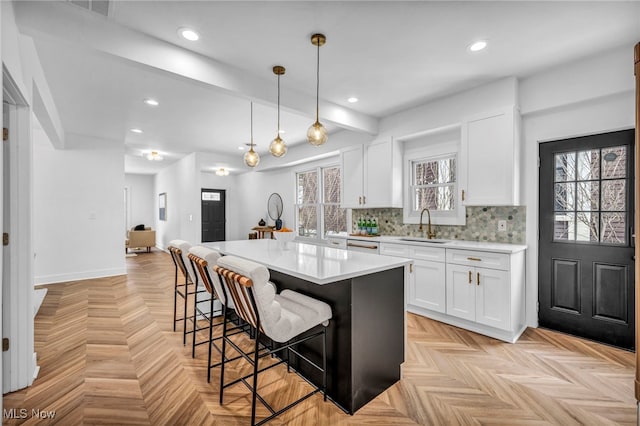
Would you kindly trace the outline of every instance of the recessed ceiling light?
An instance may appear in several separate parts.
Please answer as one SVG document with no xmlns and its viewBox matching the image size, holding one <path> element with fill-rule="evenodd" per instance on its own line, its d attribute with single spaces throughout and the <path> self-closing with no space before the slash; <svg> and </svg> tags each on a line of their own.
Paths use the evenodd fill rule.
<svg viewBox="0 0 640 426">
<path fill-rule="evenodd" d="M 131 131 L 131 132 L 140 134 L 144 132 L 141 129 L 137 128 L 133 128 L 129 130 Z"/>
<path fill-rule="evenodd" d="M 349 103 L 354 103 L 358 102 L 358 98 L 356 97 L 351 97 L 347 99 Z"/>
<path fill-rule="evenodd" d="M 482 49 L 486 48 L 487 44 L 487 42 L 483 40 L 480 40 L 475 42 L 469 46 L 469 50 L 474 52 L 482 50 Z"/>
<path fill-rule="evenodd" d="M 192 41 L 197 41 L 199 38 L 199 34 L 193 30 L 189 28 L 181 28 L 177 31 L 181 36 L 187 40 Z"/>
<path fill-rule="evenodd" d="M 148 98 L 144 100 L 144 104 L 145 103 L 151 106 L 158 106 L 159 104 L 159 102 L 154 99 L 150 98 Z"/>
</svg>

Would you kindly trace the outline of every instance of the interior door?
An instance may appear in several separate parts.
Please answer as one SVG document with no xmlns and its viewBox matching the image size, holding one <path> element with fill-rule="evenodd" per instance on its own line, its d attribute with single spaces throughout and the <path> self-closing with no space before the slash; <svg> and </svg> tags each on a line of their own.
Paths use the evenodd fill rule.
<svg viewBox="0 0 640 426">
<path fill-rule="evenodd" d="M 225 230 L 226 220 L 226 200 L 226 190 L 205 189 L 201 189 L 201 211 L 202 233 L 202 242 L 224 241 L 226 238 Z"/>
<path fill-rule="evenodd" d="M 541 326 L 629 349 L 635 348 L 633 214 L 634 198 L 633 181 L 634 134 L 632 130 L 621 131 L 544 143 L 540 144 L 539 199 L 539 322 Z"/>
</svg>

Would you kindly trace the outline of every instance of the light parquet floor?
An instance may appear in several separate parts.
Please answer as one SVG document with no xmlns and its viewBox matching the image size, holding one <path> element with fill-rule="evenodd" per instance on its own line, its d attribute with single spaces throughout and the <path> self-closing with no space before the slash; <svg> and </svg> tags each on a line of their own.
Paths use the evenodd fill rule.
<svg viewBox="0 0 640 426">
<path fill-rule="evenodd" d="M 218 405 L 218 369 L 213 369 L 211 385 L 206 382 L 206 346 L 198 347 L 195 360 L 191 358 L 191 347 L 182 345 L 182 332 L 172 332 L 173 286 L 173 265 L 168 254 L 158 251 L 127 258 L 128 275 L 51 285 L 35 323 L 35 343 L 41 370 L 32 387 L 4 396 L 5 424 L 31 424 L 90 425 L 94 424 L 141 425 L 247 425 L 250 418 L 250 394 L 240 383 L 225 392 L 225 405 Z M 489 424 L 526 425 L 636 425 L 636 408 L 633 390 L 635 367 L 632 353 L 546 330 L 528 329 L 516 344 L 508 344 L 408 313 L 406 359 L 401 380 L 351 417 L 317 394 L 270 424 L 311 425 L 466 425 Z M 308 385 L 282 367 L 274 369 L 260 381 L 263 393 L 277 405 L 287 400 L 290 393 L 304 393 Z M 43 420 L 32 416 L 32 409 L 55 412 L 55 418 Z M 26 409 L 27 415 L 24 419 L 7 418 L 12 409 Z M 263 408 L 257 415 L 267 415 Z"/>
</svg>

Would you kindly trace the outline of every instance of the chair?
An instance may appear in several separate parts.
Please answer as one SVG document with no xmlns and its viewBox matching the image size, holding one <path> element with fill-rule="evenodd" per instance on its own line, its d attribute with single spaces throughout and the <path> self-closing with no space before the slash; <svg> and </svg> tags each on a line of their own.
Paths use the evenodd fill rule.
<svg viewBox="0 0 640 426">
<path fill-rule="evenodd" d="M 234 309 L 233 301 L 225 298 L 218 276 L 211 268 L 215 265 L 220 256 L 218 252 L 203 246 L 194 246 L 189 249 L 188 257 L 194 269 L 198 273 L 199 279 L 204 285 L 206 289 L 211 295 L 211 301 L 209 314 L 206 318 L 209 324 L 209 339 L 208 356 L 207 381 L 210 382 L 211 373 L 211 369 L 221 365 L 221 362 L 211 364 L 212 354 L 212 346 L 222 354 L 221 348 L 217 346 L 216 341 L 221 340 L 222 336 L 213 338 L 213 327 L 221 324 L 214 324 L 214 317 L 216 312 L 221 313 L 221 308 L 214 308 L 214 300 L 219 300 L 222 305 L 233 311 Z M 233 327 L 234 334 L 244 331 L 247 327 L 246 323 L 238 325 Z M 227 320 L 232 321 L 238 318 L 233 315 L 228 315 Z"/>
<path fill-rule="evenodd" d="M 192 355 L 195 356 L 195 339 L 196 331 L 198 295 L 206 293 L 206 289 L 203 285 L 199 285 L 198 280 L 190 261 L 188 258 L 188 252 L 191 246 L 187 241 L 181 240 L 173 240 L 169 242 L 168 249 L 171 255 L 175 267 L 174 284 L 174 331 L 176 331 L 176 323 L 183 320 L 183 345 L 186 345 L 186 338 L 187 334 L 193 334 Z M 184 309 L 182 318 L 177 318 L 177 298 L 179 295 L 184 301 Z M 188 304 L 188 300 L 191 295 L 194 299 L 194 306 L 193 315 L 187 316 Z M 193 329 L 187 332 L 187 320 L 191 320 L 193 325 Z M 179 269 L 184 277 L 184 283 L 180 284 L 178 271 Z"/>
<path fill-rule="evenodd" d="M 156 241 L 156 231 L 151 229 L 150 227 L 147 227 L 143 230 L 136 230 L 133 228 L 127 232 L 127 238 L 125 244 L 125 253 L 130 248 L 146 247 L 147 252 L 151 252 L 151 247 L 155 247 Z"/>
<path fill-rule="evenodd" d="M 220 387 L 220 401 L 222 405 L 225 388 L 241 381 L 252 391 L 252 411 L 251 424 L 255 426 L 256 402 L 258 398 L 272 414 L 256 424 L 262 424 L 272 419 L 318 392 L 322 392 L 326 402 L 326 327 L 332 316 L 331 307 L 323 302 L 290 290 L 285 290 L 278 294 L 273 284 L 269 282 L 269 271 L 265 266 L 233 256 L 225 256 L 219 259 L 214 269 L 220 278 L 225 298 L 233 300 L 236 314 L 254 327 L 256 332 L 253 358 L 246 354 L 228 337 L 226 321 L 223 322 L 222 356 Z M 323 374 L 322 387 L 314 386 L 314 390 L 276 412 L 259 394 L 257 388 L 259 373 L 286 362 L 288 368 L 289 352 L 295 353 L 301 361 L 307 362 Z M 225 384 L 224 377 L 227 344 L 233 348 L 253 366 L 253 373 Z M 322 367 L 299 353 L 295 348 L 297 344 L 322 336 Z M 259 368 L 259 359 L 287 350 L 286 359 L 282 356 L 280 361 L 263 368 Z M 260 341 L 261 335 L 281 344 L 279 347 L 260 353 Z M 247 381 L 248 377 L 253 377 L 251 386 Z M 323 326 L 319 330 L 311 331 L 319 325 Z M 223 308 L 224 314 L 228 311 Z"/>
</svg>

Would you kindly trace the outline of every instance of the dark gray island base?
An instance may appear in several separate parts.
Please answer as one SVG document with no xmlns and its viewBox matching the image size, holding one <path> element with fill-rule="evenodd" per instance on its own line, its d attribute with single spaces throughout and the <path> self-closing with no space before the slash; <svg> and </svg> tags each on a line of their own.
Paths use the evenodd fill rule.
<svg viewBox="0 0 640 426">
<path fill-rule="evenodd" d="M 405 315 L 404 304 L 404 266 L 355 277 L 321 285 L 270 269 L 271 281 L 275 283 L 279 292 L 285 289 L 295 290 L 328 303 L 332 307 L 333 316 L 327 329 L 327 355 L 328 369 L 327 396 L 349 414 L 354 413 L 400 379 L 400 368 L 404 360 Z M 310 381 L 321 386 L 322 380 L 319 372 L 298 361 L 292 353 L 291 365 Z M 300 348 L 301 354 L 320 360 L 321 344 L 314 339 Z"/>
</svg>

